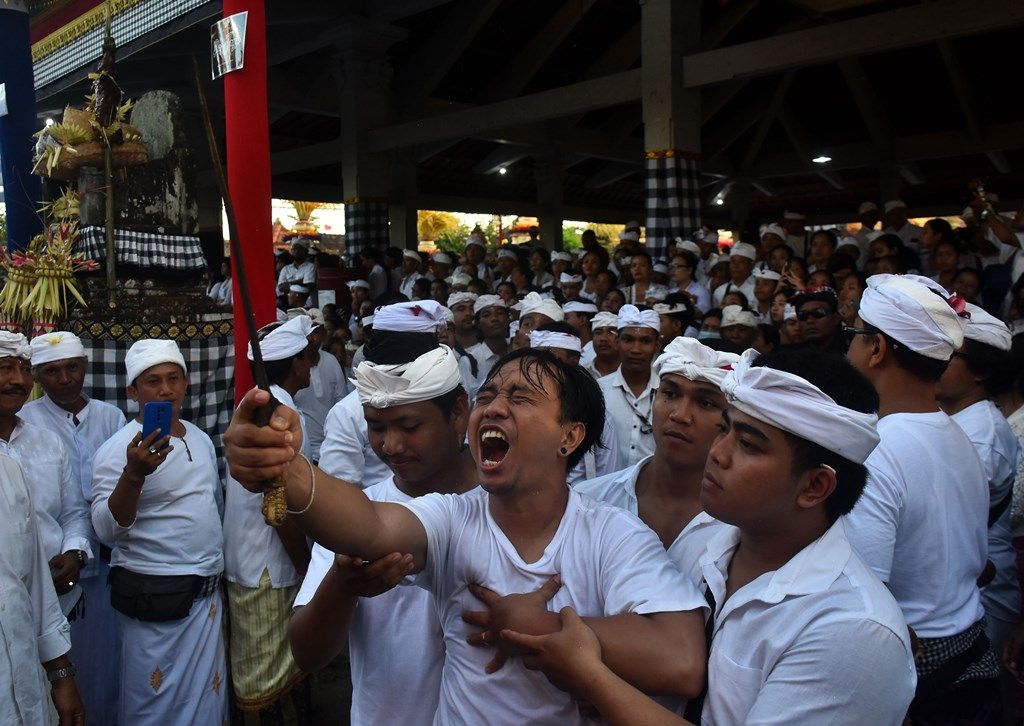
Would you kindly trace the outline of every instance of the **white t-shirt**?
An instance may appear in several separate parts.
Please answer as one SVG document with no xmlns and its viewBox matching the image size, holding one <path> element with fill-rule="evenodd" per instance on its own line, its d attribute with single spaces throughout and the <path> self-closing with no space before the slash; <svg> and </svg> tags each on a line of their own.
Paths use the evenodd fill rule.
<svg viewBox="0 0 1024 726">
<path fill-rule="evenodd" d="M 979 456 L 989 488 L 991 509 L 1011 495 L 1021 452 L 1018 442 L 1005 418 L 991 401 L 985 400 L 974 404 L 953 415 L 953 419 L 964 431 Z M 982 590 L 982 602 L 988 617 L 1016 624 L 1020 616 L 1021 594 L 1018 578 L 1015 552 L 1011 542 L 1010 507 L 1008 506 L 988 531 L 988 559 L 995 565 L 996 573 L 992 582 Z"/>
<path fill-rule="evenodd" d="M 883 417 L 877 425 L 881 441 L 865 463 L 870 474 L 862 496 L 846 519 L 848 536 L 856 551 L 887 585 L 901 607 L 907 622 L 920 637 L 933 638 L 960 634 L 984 616 L 976 581 L 986 564 L 987 550 L 988 487 L 981 464 L 965 434 L 944 412 L 918 414 L 896 413 Z"/>
<path fill-rule="evenodd" d="M 474 582 L 503 595 L 534 591 L 557 573 L 564 583 L 546 607 L 553 612 L 570 605 L 582 616 L 599 617 L 631 613 L 644 614 L 693 610 L 707 607 L 697 588 L 676 570 L 654 533 L 633 515 L 570 490 L 567 506 L 558 528 L 539 560 L 526 564 L 490 515 L 487 494 L 479 490 L 462 496 L 432 494 L 404 503 L 420 520 L 428 537 L 426 563 L 414 582 L 431 592 L 442 621 L 446 647 L 440 702 L 434 724 L 579 724 L 584 723 L 571 696 L 551 685 L 542 673 L 527 670 L 518 659 L 509 661 L 501 670 L 488 676 L 483 669 L 493 655 L 492 649 L 469 646 L 465 637 L 477 630 L 462 621 L 462 610 L 480 610 L 484 606 L 467 589 Z"/>
<path fill-rule="evenodd" d="M 445 651 L 441 626 L 431 595 L 420 588 L 399 586 L 374 598 L 359 598 L 349 633 L 349 648 L 353 689 L 352 696 L 351 723 L 362 726 L 379 725 L 425 726 L 432 723 L 438 702 Z M 310 565 L 295 602 L 295 608 L 308 604 L 334 562 L 334 554 L 317 543 L 313 549 Z M 365 494 L 373 501 L 404 503 L 413 499 L 396 487 L 393 476 L 366 489 Z"/>
<path fill-rule="evenodd" d="M 668 549 L 667 553 L 681 573 L 687 576 L 698 587 L 703 579 L 700 562 L 708 542 L 724 524 L 705 512 L 699 512 L 682 530 Z M 641 470 L 654 457 L 648 456 L 633 466 L 611 474 L 579 483 L 573 488 L 582 494 L 623 509 L 638 516 L 638 501 L 636 495 L 636 483 Z"/>
<path fill-rule="evenodd" d="M 766 572 L 725 599 L 728 568 L 739 541 L 739 530 L 726 525 L 719 526 L 702 559 L 703 576 L 717 603 L 708 669 L 709 689 L 702 713 L 703 724 L 901 724 L 913 697 L 917 678 L 907 627 L 893 597 L 852 550 L 841 519 L 776 571 Z"/>
<path fill-rule="evenodd" d="M 380 460 L 373 451 L 369 441 L 364 413 L 357 391 L 353 391 L 332 407 L 326 418 L 324 426 L 324 437 L 320 451 L 319 468 L 333 476 L 365 488 L 365 482 L 376 482 L 390 476 L 391 472 Z"/>
</svg>

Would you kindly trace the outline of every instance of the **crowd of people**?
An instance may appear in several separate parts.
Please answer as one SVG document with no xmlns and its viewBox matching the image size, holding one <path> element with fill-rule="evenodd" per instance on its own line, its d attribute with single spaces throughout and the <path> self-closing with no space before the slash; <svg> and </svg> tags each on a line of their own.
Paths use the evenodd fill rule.
<svg viewBox="0 0 1024 726">
<path fill-rule="evenodd" d="M 68 331 L 33 338 L 0 331 L 0 474 L 9 511 L 0 526 L 0 624 L 9 657 L 0 660 L 0 722 L 127 724 L 308 723 L 312 722 L 314 673 L 346 653 L 351 666 L 353 724 L 692 723 L 1019 723 L 1024 715 L 1022 585 L 1024 569 L 1024 251 L 1024 220 L 999 214 L 992 199 L 977 199 L 955 229 L 942 218 L 912 226 L 903 202 L 864 203 L 857 235 L 807 229 L 793 212 L 726 247 L 710 229 L 676 240 L 664 258 L 653 258 L 636 223 L 628 224 L 610 253 L 589 233 L 579 253 L 489 243 L 474 231 L 461 254 L 362 250 L 345 301 L 318 306 L 316 265 L 301 238 L 278 261 L 278 320 L 259 330 L 270 391 L 246 394 L 225 434 L 227 476 L 208 433 L 181 418 L 190 372 L 173 340 L 138 340 L 127 353 L 123 370 L 138 416 L 86 396 L 86 348 Z M 263 521 L 265 490 L 284 486 L 288 516 L 275 528 Z M 144 431 L 142 410 L 152 402 L 171 402 L 168 430 Z M 229 304 L 230 264 L 209 294 Z M 260 418 L 271 393 L 276 407 L 268 425 Z"/>
</svg>

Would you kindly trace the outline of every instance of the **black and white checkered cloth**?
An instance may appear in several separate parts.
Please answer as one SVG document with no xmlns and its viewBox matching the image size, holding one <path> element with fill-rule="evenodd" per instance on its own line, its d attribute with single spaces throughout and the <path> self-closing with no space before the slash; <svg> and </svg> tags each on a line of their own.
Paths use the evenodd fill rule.
<svg viewBox="0 0 1024 726">
<path fill-rule="evenodd" d="M 182 417 L 208 434 L 213 441 L 223 473 L 223 453 L 222 436 L 230 419 L 234 403 L 234 373 L 235 353 L 232 321 L 228 320 L 199 323 L 182 323 L 128 324 L 72 320 L 68 328 L 82 339 L 89 362 L 84 389 L 91 397 L 115 405 L 133 419 L 138 413 L 138 404 L 129 398 L 126 389 L 125 354 L 134 341 L 147 338 L 171 338 L 178 343 L 188 368 L 189 388 L 183 406 Z"/>
<path fill-rule="evenodd" d="M 358 252 L 367 247 L 376 247 L 389 242 L 389 210 L 387 200 L 373 199 L 355 199 L 346 201 L 344 206 L 345 216 L 345 239 L 346 249 L 353 253 Z"/>
<path fill-rule="evenodd" d="M 649 253 L 656 259 L 665 257 L 674 237 L 688 235 L 701 227 L 701 205 L 698 160 L 691 154 L 674 149 L 663 151 L 647 151 L 645 164 L 646 246 Z"/>
<path fill-rule="evenodd" d="M 167 269 L 177 271 L 201 271 L 206 269 L 206 261 L 198 236 L 165 235 L 131 230 L 115 229 L 115 242 L 118 252 L 118 263 L 152 269 Z M 84 253 L 86 258 L 102 262 L 106 257 L 105 228 L 100 226 L 88 226 L 83 228 L 75 251 Z"/>
<path fill-rule="evenodd" d="M 974 645 L 977 639 L 985 636 L 984 619 L 979 621 L 963 632 L 952 636 L 939 638 L 919 638 L 920 652 L 916 659 L 916 665 L 919 676 L 923 677 L 935 672 L 945 663 L 961 655 Z M 999 664 L 990 645 L 979 658 L 974 659 L 956 679 L 955 684 L 968 680 L 995 678 L 999 676 Z"/>
</svg>

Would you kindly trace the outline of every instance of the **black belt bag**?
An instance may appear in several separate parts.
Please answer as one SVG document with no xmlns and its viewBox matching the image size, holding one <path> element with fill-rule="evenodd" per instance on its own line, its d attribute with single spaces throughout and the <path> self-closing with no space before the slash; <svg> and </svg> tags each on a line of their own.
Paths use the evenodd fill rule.
<svg viewBox="0 0 1024 726">
<path fill-rule="evenodd" d="M 121 567 L 112 567 L 107 580 L 111 586 L 111 604 L 114 609 L 127 616 L 145 622 L 163 622 L 179 620 L 187 617 L 194 601 L 201 594 L 212 590 L 210 581 L 216 581 L 218 576 L 206 577 L 195 575 L 161 576 L 136 573 Z"/>
</svg>

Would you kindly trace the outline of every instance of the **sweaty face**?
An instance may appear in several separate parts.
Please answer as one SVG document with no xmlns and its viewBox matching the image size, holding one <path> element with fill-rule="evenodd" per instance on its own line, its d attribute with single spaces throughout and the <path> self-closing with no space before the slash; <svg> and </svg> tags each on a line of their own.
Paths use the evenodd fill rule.
<svg viewBox="0 0 1024 726">
<path fill-rule="evenodd" d="M 720 432 L 722 421 L 722 414 L 726 407 L 725 398 L 719 387 L 704 381 L 692 381 L 680 374 L 667 374 L 662 376 L 652 409 L 652 418 L 656 450 L 660 455 L 665 455 L 673 466 L 686 469 L 705 466 L 708 452 L 713 442 Z"/>
<path fill-rule="evenodd" d="M 428 482 L 456 456 L 461 448 L 466 422 L 464 412 L 453 414 L 450 420 L 446 420 L 439 407 L 430 401 L 425 401 L 381 409 L 363 405 L 368 435 L 373 452 L 394 472 L 396 477 L 413 485 Z"/>
<path fill-rule="evenodd" d="M 19 412 L 27 400 L 32 387 L 31 365 L 27 360 L 10 356 L 0 358 L 0 415 L 11 416 Z"/>
<path fill-rule="evenodd" d="M 80 400 L 86 369 L 86 358 L 72 358 L 48 362 L 37 366 L 35 370 L 36 379 L 46 394 L 56 403 L 60 406 L 71 406 Z"/>
<path fill-rule="evenodd" d="M 647 327 L 626 327 L 619 330 L 619 351 L 623 370 L 633 373 L 641 373 L 649 371 L 654 358 L 658 351 L 658 340 L 659 332 Z"/>
<path fill-rule="evenodd" d="M 562 417 L 557 383 L 532 366 L 525 373 L 522 367 L 525 358 L 507 362 L 480 390 L 470 416 L 468 437 L 472 454 L 477 463 L 482 487 L 492 495 L 502 496 L 550 478 L 552 471 L 567 471 L 567 462 L 559 453 L 565 433 L 572 425 L 559 422 Z"/>
</svg>

